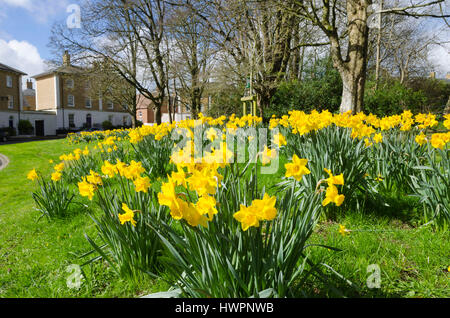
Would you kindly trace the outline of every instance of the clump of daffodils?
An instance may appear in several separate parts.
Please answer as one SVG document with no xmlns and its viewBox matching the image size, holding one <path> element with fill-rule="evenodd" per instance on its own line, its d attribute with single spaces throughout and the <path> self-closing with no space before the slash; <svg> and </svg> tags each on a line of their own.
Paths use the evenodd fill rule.
<svg viewBox="0 0 450 318">
<path fill-rule="evenodd" d="M 206 227 L 208 221 L 212 221 L 215 214 L 217 214 L 215 195 L 217 188 L 222 177 L 217 171 L 218 165 L 212 164 L 188 164 L 177 166 L 177 172 L 173 171 L 167 182 L 163 183 L 161 187 L 161 191 L 158 195 L 159 204 L 169 207 L 172 218 L 176 220 L 184 219 L 188 224 L 194 227 L 200 225 Z M 188 195 L 177 191 L 180 186 L 187 190 Z M 191 201 L 191 197 L 198 199 L 195 203 Z"/>
<path fill-rule="evenodd" d="M 135 227 L 137 222 L 134 219 L 134 217 L 135 211 L 131 210 L 125 203 L 122 203 L 122 210 L 126 212 L 118 215 L 119 220 L 122 225 L 127 222 L 130 222 Z"/>
<path fill-rule="evenodd" d="M 306 166 L 308 162 L 308 159 L 301 159 L 296 155 L 294 154 L 292 159 L 292 163 L 285 164 L 286 172 L 285 176 L 288 177 L 293 177 L 298 181 L 300 181 L 304 175 L 309 174 L 310 174 L 310 171 Z"/>
<path fill-rule="evenodd" d="M 240 206 L 240 210 L 233 215 L 234 218 L 241 223 L 242 230 L 245 231 L 251 227 L 259 227 L 259 223 L 262 221 L 271 221 L 276 217 L 277 211 L 275 207 L 276 200 L 275 196 L 271 197 L 265 192 L 263 199 L 259 199 L 253 200 L 251 205 L 247 207 L 241 204 Z"/>
<path fill-rule="evenodd" d="M 340 206 L 343 202 L 345 198 L 344 194 L 339 194 L 336 185 L 344 185 L 344 180 L 342 172 L 340 175 L 334 176 L 330 170 L 326 168 L 323 169 L 327 172 L 329 176 L 326 180 L 328 187 L 326 190 L 326 196 L 324 200 L 322 202 L 322 206 L 326 206 L 330 203 L 334 203 L 337 205 L 335 206 Z"/>
<path fill-rule="evenodd" d="M 35 169 L 32 169 L 27 175 L 27 179 L 31 180 L 32 181 L 36 181 L 34 180 L 38 179 L 38 175 Z"/>
</svg>

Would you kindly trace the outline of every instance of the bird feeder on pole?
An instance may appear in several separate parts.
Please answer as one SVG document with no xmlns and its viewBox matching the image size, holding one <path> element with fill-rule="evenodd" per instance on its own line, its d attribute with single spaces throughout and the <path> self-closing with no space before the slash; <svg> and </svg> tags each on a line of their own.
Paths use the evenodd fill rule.
<svg viewBox="0 0 450 318">
<path fill-rule="evenodd" d="M 245 90 L 244 95 L 241 99 L 241 101 L 243 104 L 243 115 L 246 117 L 247 113 L 253 115 L 251 116 L 256 116 L 256 112 L 257 98 L 256 94 L 253 93 L 252 84 L 252 73 L 249 78 L 248 77 L 247 82 Z"/>
</svg>

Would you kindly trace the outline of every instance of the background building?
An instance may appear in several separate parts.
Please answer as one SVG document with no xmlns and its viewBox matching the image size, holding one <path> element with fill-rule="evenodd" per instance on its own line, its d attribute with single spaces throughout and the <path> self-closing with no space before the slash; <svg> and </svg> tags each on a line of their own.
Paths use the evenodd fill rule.
<svg viewBox="0 0 450 318">
<path fill-rule="evenodd" d="M 74 130 L 81 128 L 101 127 L 104 121 L 109 121 L 115 126 L 127 126 L 131 125 L 131 115 L 119 105 L 104 97 L 100 93 L 93 92 L 92 87 L 91 78 L 86 70 L 80 67 L 71 64 L 69 52 L 65 51 L 63 58 L 63 62 L 61 66 L 43 73 L 33 76 L 36 81 L 36 110 L 41 111 L 54 112 L 56 116 L 56 125 L 57 129 Z"/>
</svg>

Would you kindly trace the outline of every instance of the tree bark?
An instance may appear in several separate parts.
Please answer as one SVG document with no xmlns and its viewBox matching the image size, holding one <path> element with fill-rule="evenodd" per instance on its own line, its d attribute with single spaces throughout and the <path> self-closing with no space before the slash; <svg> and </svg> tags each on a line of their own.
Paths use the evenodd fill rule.
<svg viewBox="0 0 450 318">
<path fill-rule="evenodd" d="M 376 46 L 376 62 L 375 81 L 375 89 L 378 89 L 379 79 L 381 58 L 380 55 L 381 40 L 382 24 L 382 14 L 380 11 L 378 18 L 378 22 L 377 27 L 378 25 L 378 30 Z M 383 10 L 383 0 L 379 0 L 379 4 L 380 6 L 379 10 Z"/>
<path fill-rule="evenodd" d="M 161 118 L 162 117 L 161 110 L 161 105 L 155 107 L 155 119 L 157 124 L 160 125 L 162 121 Z"/>
<path fill-rule="evenodd" d="M 364 89 L 366 77 L 367 55 L 368 41 L 367 10 L 370 0 L 347 0 L 347 12 L 349 39 L 346 59 L 342 60 L 340 48 L 338 40 L 337 33 L 333 34 L 334 39 L 331 39 L 331 53 L 335 67 L 339 70 L 343 84 L 343 90 L 340 108 L 341 113 L 349 111 L 355 113 L 363 110 L 364 94 Z"/>
<path fill-rule="evenodd" d="M 347 72 L 341 73 L 341 77 L 343 84 L 342 101 L 341 99 L 340 112 L 343 113 L 349 111 L 353 113 L 362 111 L 364 96 L 365 74 L 361 72 L 351 72 Z"/>
</svg>

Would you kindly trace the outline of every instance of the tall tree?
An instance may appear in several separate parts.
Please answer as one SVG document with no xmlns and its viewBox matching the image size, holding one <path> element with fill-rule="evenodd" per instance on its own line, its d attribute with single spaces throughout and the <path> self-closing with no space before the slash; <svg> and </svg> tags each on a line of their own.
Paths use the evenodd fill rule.
<svg viewBox="0 0 450 318">
<path fill-rule="evenodd" d="M 338 69 L 343 83 L 343 88 L 340 112 L 350 111 L 355 112 L 361 111 L 363 106 L 364 92 L 368 54 L 367 55 L 369 30 L 368 26 L 369 8 L 372 4 L 372 0 L 290 0 L 281 3 L 287 12 L 294 12 L 298 17 L 307 19 L 313 24 L 321 29 L 330 42 L 330 51 L 334 67 Z M 420 11 L 426 7 L 440 4 L 445 0 L 431 0 L 427 1 L 419 0 L 400 7 L 384 8 L 378 11 L 385 14 L 398 14 L 419 17 L 419 16 L 446 17 L 442 14 L 436 14 Z"/>
<path fill-rule="evenodd" d="M 165 98 L 167 80 L 165 52 L 162 47 L 165 30 L 166 4 L 161 0 L 136 0 L 132 1 L 120 0 L 105 1 L 95 0 L 84 0 L 83 5 L 83 23 L 81 29 L 71 29 L 62 24 L 55 25 L 52 31 L 51 46 L 60 52 L 61 48 L 68 49 L 77 56 L 79 61 L 88 64 L 105 61 L 126 81 L 145 97 L 151 100 L 153 104 L 157 123 L 161 123 L 161 108 Z"/>
<path fill-rule="evenodd" d="M 285 11 L 278 5 L 279 1 L 270 0 L 262 1 L 214 0 L 208 1 L 208 5 L 200 10 L 194 6 L 190 6 L 214 34 L 214 42 L 230 65 L 230 70 L 237 72 L 241 82 L 245 83 L 247 77 L 252 77 L 253 87 L 259 98 L 259 111 L 260 115 L 269 104 L 280 82 L 285 79 L 292 52 L 303 46 L 314 45 L 323 45 L 327 43 L 305 43 L 304 37 L 295 35 L 296 42 L 292 41 L 295 33 L 299 30 L 296 26 L 300 22 L 292 12 Z"/>
<path fill-rule="evenodd" d="M 174 89 L 180 96 L 180 101 L 186 105 L 190 110 L 192 118 L 196 118 L 201 109 L 201 102 L 206 88 L 210 79 L 215 50 L 211 44 L 210 30 L 201 21 L 192 9 L 192 1 L 188 0 L 179 0 L 172 3 L 172 10 L 168 23 L 169 37 L 172 42 L 171 53 L 171 74 L 178 85 L 180 89 Z"/>
</svg>

